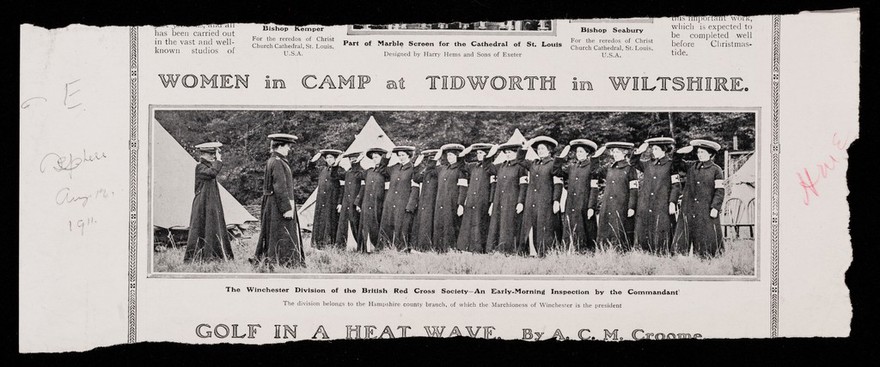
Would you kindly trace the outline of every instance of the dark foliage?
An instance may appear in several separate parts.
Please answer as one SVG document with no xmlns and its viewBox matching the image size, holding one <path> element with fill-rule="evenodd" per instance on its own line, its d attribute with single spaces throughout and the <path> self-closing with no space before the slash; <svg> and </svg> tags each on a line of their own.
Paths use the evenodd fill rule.
<svg viewBox="0 0 880 367">
<path fill-rule="evenodd" d="M 707 138 L 719 142 L 724 149 L 731 149 L 734 135 L 739 139 L 738 150 L 753 150 L 755 145 L 755 114 L 748 112 L 705 113 L 687 112 L 592 112 L 428 111 L 327 111 L 175 110 L 155 112 L 156 120 L 182 145 L 190 151 L 193 145 L 208 141 L 223 142 L 224 171 L 217 179 L 235 197 L 244 204 L 258 203 L 261 193 L 263 167 L 269 151 L 268 134 L 279 132 L 291 133 L 300 137 L 290 159 L 296 183 L 296 200 L 302 203 L 316 186 L 317 170 L 308 170 L 308 161 L 319 148 L 345 149 L 354 141 L 355 137 L 372 114 L 396 145 L 413 145 L 420 149 L 436 148 L 446 143 L 472 144 L 478 142 L 498 143 L 506 141 L 517 127 L 526 138 L 542 135 L 550 136 L 562 143 L 578 138 L 587 138 L 600 143 L 611 141 L 627 141 L 637 143 L 654 136 L 673 136 L 680 146 L 695 138 Z"/>
</svg>

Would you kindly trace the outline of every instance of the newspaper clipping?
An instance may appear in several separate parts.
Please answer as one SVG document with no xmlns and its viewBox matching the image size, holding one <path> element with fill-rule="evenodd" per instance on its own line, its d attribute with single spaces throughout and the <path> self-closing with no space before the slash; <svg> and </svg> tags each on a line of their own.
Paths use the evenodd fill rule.
<svg viewBox="0 0 880 367">
<path fill-rule="evenodd" d="M 74 25 L 57 30 L 21 25 L 20 154 L 21 209 L 19 346 L 22 352 L 67 351 L 146 341 L 265 344 L 300 340 L 381 339 L 459 336 L 490 339 L 603 341 L 848 335 L 852 309 L 843 276 L 851 260 L 846 197 L 847 146 L 858 137 L 859 10 L 779 16 L 691 16 L 619 19 L 533 19 L 469 22 L 332 25 L 222 24 L 101 28 Z"/>
</svg>

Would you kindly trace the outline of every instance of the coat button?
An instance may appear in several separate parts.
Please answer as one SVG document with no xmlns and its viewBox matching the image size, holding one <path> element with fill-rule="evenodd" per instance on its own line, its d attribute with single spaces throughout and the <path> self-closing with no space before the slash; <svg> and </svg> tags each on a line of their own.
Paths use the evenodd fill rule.
<svg viewBox="0 0 880 367">
<path fill-rule="evenodd" d="M 655 193 L 651 193 L 649 194 L 653 196 L 654 194 Z"/>
<path fill-rule="evenodd" d="M 613 199 L 613 196 L 610 196 L 609 199 Z"/>
<path fill-rule="evenodd" d="M 652 210 L 650 209 L 647 211 L 652 212 Z"/>
<path fill-rule="evenodd" d="M 615 183 L 616 182 L 612 180 L 611 183 Z"/>
</svg>

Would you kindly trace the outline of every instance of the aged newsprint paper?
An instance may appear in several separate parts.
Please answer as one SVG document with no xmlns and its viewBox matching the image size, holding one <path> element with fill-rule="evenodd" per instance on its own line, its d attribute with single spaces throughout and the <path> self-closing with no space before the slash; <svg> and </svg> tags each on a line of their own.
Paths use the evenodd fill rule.
<svg viewBox="0 0 880 367">
<path fill-rule="evenodd" d="M 50 30 L 26 24 L 20 25 L 20 240 L 19 347 L 22 352 L 81 351 L 103 346 L 150 341 L 265 344 L 300 340 L 387 339 L 419 336 L 532 340 L 635 340 L 849 336 L 852 311 L 844 275 L 851 261 L 846 174 L 848 145 L 858 138 L 859 13 L 857 9 L 787 15 L 598 19 L 522 19 L 488 22 L 322 25 L 244 24 L 169 25 L 104 28 L 76 25 Z"/>
</svg>

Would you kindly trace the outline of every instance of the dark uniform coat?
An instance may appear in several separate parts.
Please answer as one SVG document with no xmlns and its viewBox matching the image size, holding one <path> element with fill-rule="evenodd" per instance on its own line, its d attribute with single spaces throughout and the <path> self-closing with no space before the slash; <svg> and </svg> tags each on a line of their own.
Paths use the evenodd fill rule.
<svg viewBox="0 0 880 367">
<path fill-rule="evenodd" d="M 354 239 L 356 243 L 360 243 L 360 236 L 359 225 L 360 213 L 355 209 L 360 203 L 356 201 L 361 188 L 361 184 L 364 179 L 364 171 L 360 164 L 355 163 L 344 175 L 344 180 L 340 182 L 342 185 L 341 203 L 342 207 L 339 216 L 335 239 L 336 246 L 340 248 L 346 248 L 348 244 L 349 235 Z"/>
<path fill-rule="evenodd" d="M 444 252 L 456 246 L 461 219 L 457 214 L 457 207 L 464 204 L 467 191 L 467 172 L 463 161 L 458 161 L 453 164 L 444 163 L 437 167 L 437 177 L 438 187 L 434 211 L 433 236 L 433 246 L 439 252 Z"/>
<path fill-rule="evenodd" d="M 226 225 L 216 177 L 222 167 L 222 162 L 202 159 L 195 169 L 195 196 L 193 200 L 188 238 L 184 258 L 184 262 L 197 261 L 206 261 L 216 259 L 230 260 L 234 258 Z"/>
<path fill-rule="evenodd" d="M 431 162 L 425 162 L 412 179 L 413 188 L 412 190 L 418 194 L 412 195 L 407 205 L 408 210 L 415 212 L 416 219 L 413 224 L 411 231 L 411 237 L 413 242 L 412 247 L 420 251 L 425 251 L 433 249 L 433 239 L 434 211 L 438 187 L 437 182 L 437 173 L 436 166 Z"/>
<path fill-rule="evenodd" d="M 683 162 L 679 164 L 685 169 L 686 175 L 679 218 L 677 223 L 673 242 L 677 252 L 681 254 L 688 254 L 692 246 L 694 254 L 703 257 L 711 257 L 719 255 L 723 252 L 723 237 L 720 223 L 721 209 L 725 192 L 723 186 L 723 176 L 722 169 L 712 161 L 708 162 Z M 718 213 L 715 219 L 710 216 L 711 209 L 716 209 Z"/>
<path fill-rule="evenodd" d="M 612 248 L 627 250 L 631 248 L 633 241 L 634 219 L 627 216 L 629 209 L 636 209 L 638 200 L 638 173 L 626 159 L 599 168 L 596 172 L 596 177 L 604 182 L 605 186 L 598 213 L 597 234 L 597 245 L 602 246 L 612 246 Z"/>
<path fill-rule="evenodd" d="M 379 244 L 380 238 L 379 234 L 380 230 L 380 224 L 384 202 L 387 181 L 389 177 L 389 173 L 387 167 L 388 159 L 383 157 L 377 166 L 369 169 L 365 170 L 361 191 L 356 201 L 360 203 L 361 213 L 360 222 L 361 242 L 359 248 L 360 252 L 373 252 L 375 247 Z"/>
<path fill-rule="evenodd" d="M 643 250 L 665 255 L 674 253 L 671 247 L 675 217 L 669 214 L 669 203 L 677 203 L 680 192 L 679 175 L 674 171 L 672 161 L 667 155 L 659 159 L 642 160 L 640 155 L 632 155 L 631 164 L 644 174 L 639 185 L 639 191 L 635 225 L 635 246 Z"/>
<path fill-rule="evenodd" d="M 492 207 L 493 211 L 491 215 L 486 248 L 487 253 L 494 250 L 508 254 L 513 254 L 524 251 L 518 247 L 518 239 L 522 218 L 516 211 L 517 204 L 525 204 L 528 176 L 528 172 L 518 160 L 504 162 L 492 167 L 492 178 L 495 182 L 494 194 L 492 200 Z"/>
<path fill-rule="evenodd" d="M 313 225 L 312 240 L 312 244 L 317 248 L 321 248 L 327 245 L 334 243 L 338 226 L 339 211 L 337 213 L 337 206 L 341 204 L 342 196 L 342 181 L 344 177 L 343 169 L 338 166 L 325 166 L 319 173 Z"/>
<path fill-rule="evenodd" d="M 523 213 L 523 218 L 520 238 L 524 251 L 530 251 L 529 239 L 534 240 L 531 244 L 534 248 L 537 256 L 544 256 L 548 250 L 555 248 L 560 240 L 561 231 L 558 213 L 553 213 L 553 203 L 560 200 L 563 186 L 559 171 L 560 167 L 553 157 L 546 157 L 529 161 L 525 160 L 521 163 L 528 171 L 528 185 Z"/>
<path fill-rule="evenodd" d="M 409 247 L 411 226 L 413 221 L 413 213 L 407 213 L 406 208 L 412 194 L 417 196 L 418 192 L 412 190 L 413 164 L 410 162 L 403 165 L 397 164 L 389 168 L 389 183 L 382 212 L 380 232 L 380 240 L 383 247 L 389 246 L 398 249 L 404 249 Z"/>
<path fill-rule="evenodd" d="M 466 164 L 467 176 L 467 191 L 464 206 L 464 210 L 457 243 L 457 250 L 481 253 L 485 251 L 486 242 L 488 234 L 489 218 L 488 210 L 494 185 L 489 178 L 492 168 L 492 162 L 487 159 L 481 162 L 473 162 Z"/>
<path fill-rule="evenodd" d="M 583 161 L 573 160 L 562 166 L 561 172 L 567 192 L 566 202 L 562 217 L 563 233 L 563 243 L 577 251 L 590 250 L 594 248 L 596 235 L 596 217 L 587 218 L 587 213 L 590 208 L 595 211 L 598 194 L 598 185 L 593 179 L 593 160 L 588 158 Z"/>
<path fill-rule="evenodd" d="M 291 203 L 294 197 L 294 188 L 291 168 L 284 156 L 274 151 L 267 162 L 264 177 L 263 193 L 261 211 L 261 230 L 255 253 L 255 259 L 285 266 L 305 266 L 305 259 L 296 207 Z M 285 218 L 282 214 L 292 210 L 293 218 Z"/>
</svg>

